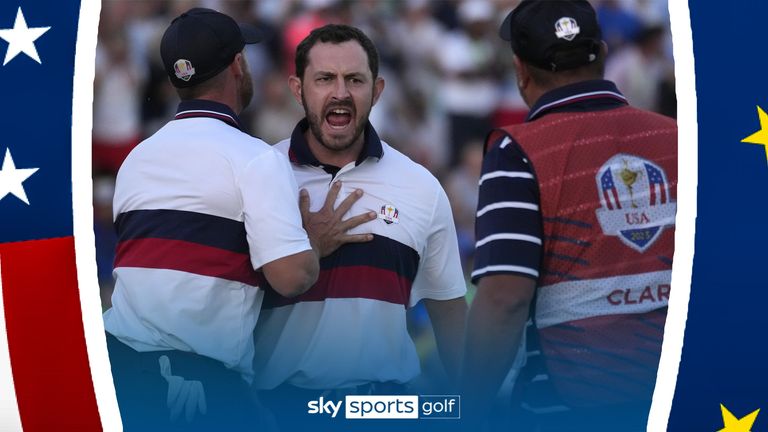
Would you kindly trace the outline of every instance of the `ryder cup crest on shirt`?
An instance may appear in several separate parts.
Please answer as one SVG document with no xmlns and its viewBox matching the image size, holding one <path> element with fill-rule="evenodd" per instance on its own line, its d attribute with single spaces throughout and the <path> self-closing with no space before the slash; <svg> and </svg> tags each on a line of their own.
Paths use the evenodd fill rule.
<svg viewBox="0 0 768 432">
<path fill-rule="evenodd" d="M 567 40 L 571 41 L 580 33 L 580 29 L 575 19 L 568 17 L 561 17 L 555 24 L 555 33 L 558 38 Z"/>
<path fill-rule="evenodd" d="M 605 235 L 617 236 L 626 245 L 640 252 L 647 250 L 660 236 L 665 227 L 675 225 L 676 203 L 671 200 L 668 179 L 663 168 L 651 161 L 637 156 L 626 154 L 617 154 L 604 163 L 598 171 L 596 177 L 597 188 L 601 203 L 601 208 L 596 210 L 597 218 Z"/>
<path fill-rule="evenodd" d="M 390 204 L 382 205 L 380 210 L 378 214 L 378 218 L 383 220 L 388 225 L 393 223 L 398 224 L 399 222 L 399 212 L 397 208 Z"/>
<path fill-rule="evenodd" d="M 178 59 L 174 64 L 174 69 L 176 77 L 184 81 L 189 81 L 194 74 L 195 74 L 195 70 L 190 61 L 185 59 Z"/>
</svg>

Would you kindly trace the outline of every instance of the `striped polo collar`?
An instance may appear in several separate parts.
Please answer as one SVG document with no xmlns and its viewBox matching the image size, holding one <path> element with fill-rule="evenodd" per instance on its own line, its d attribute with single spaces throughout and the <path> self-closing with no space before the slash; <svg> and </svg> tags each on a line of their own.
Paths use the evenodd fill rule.
<svg viewBox="0 0 768 432">
<path fill-rule="evenodd" d="M 549 113 L 558 112 L 577 112 L 598 111 L 620 107 L 628 104 L 627 100 L 619 91 L 613 82 L 605 80 L 590 80 L 568 85 L 549 91 L 539 98 L 531 109 L 525 121 L 531 121 Z"/>
<path fill-rule="evenodd" d="M 320 163 L 311 151 L 305 136 L 306 131 L 309 129 L 309 122 L 305 117 L 297 124 L 292 133 L 290 142 L 289 155 L 291 162 L 303 165 L 321 166 L 324 165 Z M 356 166 L 359 165 L 369 157 L 380 159 L 383 155 L 383 148 L 381 140 L 370 122 L 367 122 L 363 133 L 364 137 L 364 141 L 363 148 L 355 163 Z"/>
<path fill-rule="evenodd" d="M 229 106 L 221 103 L 208 100 L 196 99 L 191 100 L 185 100 L 180 102 L 174 119 L 198 118 L 203 117 L 218 119 L 235 128 L 243 130 L 239 117 L 235 114 Z"/>
</svg>

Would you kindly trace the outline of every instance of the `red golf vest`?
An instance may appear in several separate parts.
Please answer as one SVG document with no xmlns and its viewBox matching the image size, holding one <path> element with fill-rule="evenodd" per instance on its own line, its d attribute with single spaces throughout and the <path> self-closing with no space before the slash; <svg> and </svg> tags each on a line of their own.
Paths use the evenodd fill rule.
<svg viewBox="0 0 768 432">
<path fill-rule="evenodd" d="M 626 106 L 613 109 L 587 112 L 552 112 L 527 123 L 507 127 L 490 134 L 488 143 L 509 144 L 509 137 L 519 145 L 531 163 L 540 189 L 540 210 L 543 220 L 543 254 L 535 308 L 535 322 L 539 330 L 539 338 L 551 380 L 566 403 L 572 406 L 591 406 L 650 399 L 656 376 L 670 287 L 677 177 L 677 130 L 675 120 Z"/>
</svg>

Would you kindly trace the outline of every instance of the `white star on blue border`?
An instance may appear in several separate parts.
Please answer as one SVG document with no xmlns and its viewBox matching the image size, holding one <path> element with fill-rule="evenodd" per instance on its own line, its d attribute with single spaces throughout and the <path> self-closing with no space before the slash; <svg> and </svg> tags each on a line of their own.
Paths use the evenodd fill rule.
<svg viewBox="0 0 768 432">
<path fill-rule="evenodd" d="M 14 195 L 28 205 L 30 204 L 23 186 L 23 182 L 27 180 L 30 176 L 36 172 L 40 168 L 33 168 L 17 169 L 11 155 L 10 149 L 6 149 L 5 157 L 3 161 L 2 168 L 0 168 L 0 202 L 9 194 Z"/>
<path fill-rule="evenodd" d="M 8 48 L 4 60 L 3 67 L 22 52 L 35 61 L 40 64 L 42 63 L 34 43 L 35 41 L 50 29 L 50 27 L 28 27 L 20 6 L 12 29 L 0 29 L 0 37 L 8 43 Z"/>
</svg>

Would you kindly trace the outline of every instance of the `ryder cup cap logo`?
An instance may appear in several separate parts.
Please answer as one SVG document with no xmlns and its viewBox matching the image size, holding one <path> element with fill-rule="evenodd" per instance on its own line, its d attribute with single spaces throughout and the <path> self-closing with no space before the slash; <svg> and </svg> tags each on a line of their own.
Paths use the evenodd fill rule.
<svg viewBox="0 0 768 432">
<path fill-rule="evenodd" d="M 575 19 L 568 17 L 561 17 L 555 24 L 556 36 L 561 39 L 565 39 L 571 41 L 580 33 L 580 29 Z"/>
<path fill-rule="evenodd" d="M 378 218 L 384 220 L 385 223 L 390 224 L 394 223 L 399 224 L 399 212 L 397 208 L 390 204 L 382 206 L 378 215 Z"/>
<path fill-rule="evenodd" d="M 195 70 L 190 61 L 185 59 L 180 59 L 175 62 L 174 67 L 176 77 L 184 81 L 189 81 L 194 74 L 195 74 Z"/>
<path fill-rule="evenodd" d="M 624 244 L 640 252 L 647 250 L 659 237 L 664 228 L 675 224 L 676 204 L 671 198 L 666 174 L 660 166 L 644 158 L 626 154 L 617 154 L 604 163 L 595 177 L 602 207 L 596 211 L 597 218 L 605 234 L 619 237 Z"/>
</svg>

